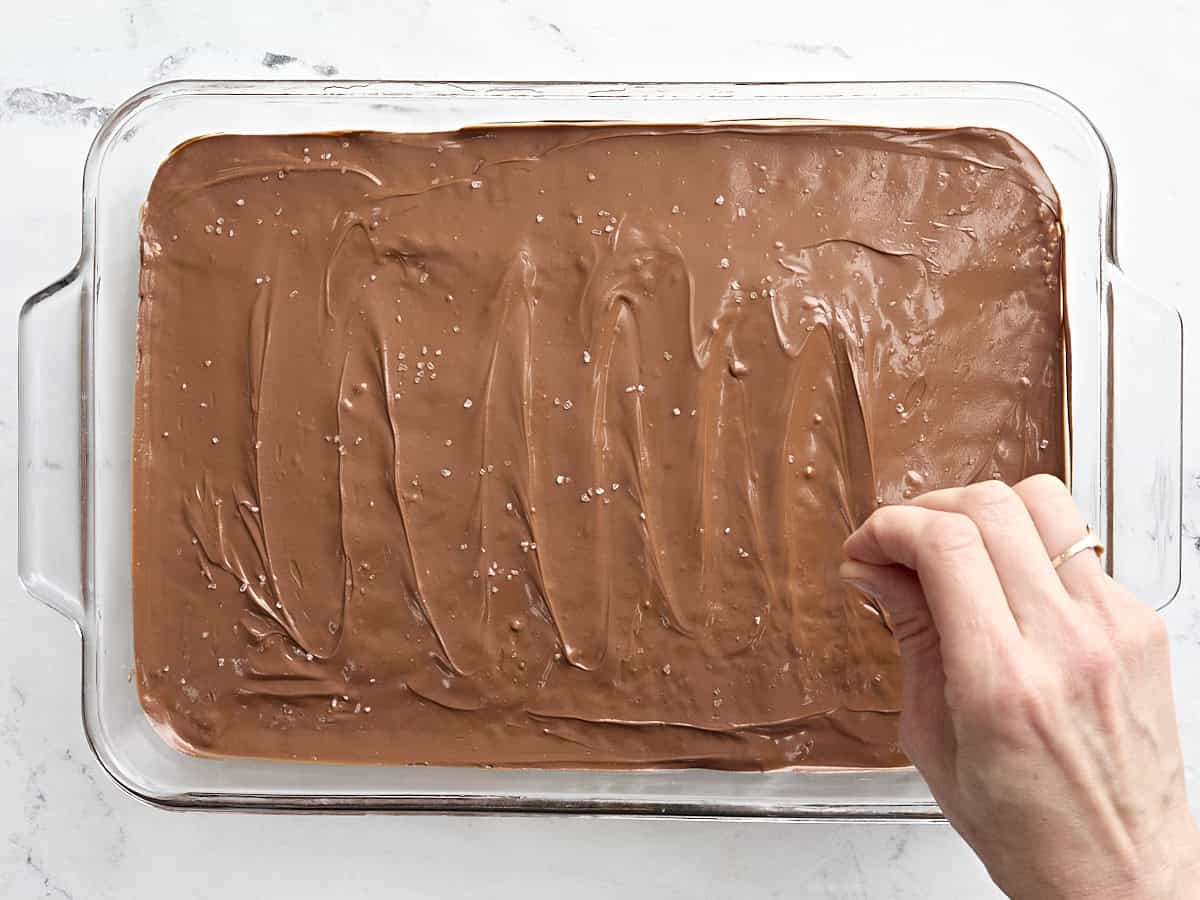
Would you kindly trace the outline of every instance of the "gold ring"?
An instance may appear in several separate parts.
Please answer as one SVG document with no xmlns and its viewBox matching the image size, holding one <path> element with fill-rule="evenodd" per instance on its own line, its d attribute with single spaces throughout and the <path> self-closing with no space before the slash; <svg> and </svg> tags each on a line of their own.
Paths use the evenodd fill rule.
<svg viewBox="0 0 1200 900">
<path fill-rule="evenodd" d="M 1082 538 L 1071 544 L 1068 548 L 1051 559 L 1052 566 L 1057 569 L 1070 559 L 1082 552 L 1089 550 L 1093 550 L 1098 558 L 1103 555 L 1105 549 L 1102 543 L 1089 527 Z"/>
</svg>

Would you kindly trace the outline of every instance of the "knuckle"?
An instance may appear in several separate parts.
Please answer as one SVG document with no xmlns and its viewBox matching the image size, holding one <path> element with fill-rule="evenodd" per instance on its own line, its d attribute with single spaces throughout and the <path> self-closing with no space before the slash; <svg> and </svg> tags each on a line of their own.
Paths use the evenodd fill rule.
<svg viewBox="0 0 1200 900">
<path fill-rule="evenodd" d="M 1104 591 L 1098 592 L 1093 602 L 1100 615 L 1100 620 L 1118 657 L 1128 661 L 1137 661 L 1149 656 L 1164 656 L 1169 653 L 1170 637 L 1166 624 L 1161 616 L 1115 582 L 1111 582 Z"/>
<path fill-rule="evenodd" d="M 886 506 L 881 506 L 872 511 L 858 526 L 852 533 L 852 535 L 878 532 L 885 525 L 892 507 Z"/>
<path fill-rule="evenodd" d="M 997 713 L 996 728 L 1000 733 L 1012 736 L 1023 735 L 1040 729 L 1050 716 L 1049 709 L 1058 686 L 1040 673 L 1027 673 L 1010 681 L 1002 687 L 997 689 L 992 699 L 993 705 Z"/>
<path fill-rule="evenodd" d="M 982 684 L 965 688 L 959 702 L 961 718 L 980 734 L 991 734 L 1017 743 L 1045 725 L 1062 689 L 1061 680 L 1054 678 L 1046 666 L 1029 657 L 1011 659 L 998 668 L 995 675 Z"/>
<path fill-rule="evenodd" d="M 1120 658 L 1114 643 L 1097 630 L 1097 633 L 1085 632 L 1076 635 L 1071 645 L 1068 658 L 1071 668 L 1068 675 L 1076 685 L 1083 686 L 1104 680 L 1112 676 L 1119 669 Z"/>
<path fill-rule="evenodd" d="M 1067 494 L 1068 491 L 1064 482 L 1052 474 L 1040 473 L 1028 477 L 1019 482 L 1015 489 L 1021 492 L 1028 491 L 1035 494 Z"/>
<path fill-rule="evenodd" d="M 896 531 L 904 519 L 905 511 L 900 507 L 891 505 L 878 507 L 868 518 L 863 527 L 877 532 Z"/>
<path fill-rule="evenodd" d="M 1016 498 L 1013 488 L 1003 481 L 996 479 L 990 479 L 969 485 L 965 490 L 965 495 L 973 505 L 982 508 L 998 505 L 1008 505 Z"/>
<path fill-rule="evenodd" d="M 1155 612 L 1139 604 L 1130 610 L 1117 625 L 1120 641 L 1127 656 L 1140 657 L 1147 654 L 1154 655 L 1161 655 L 1169 652 L 1169 634 L 1164 620 Z"/>
<path fill-rule="evenodd" d="M 931 519 L 924 529 L 923 543 L 927 551 L 938 556 L 957 553 L 969 548 L 980 542 L 981 538 L 977 527 L 969 517 L 960 513 L 941 513 Z"/>
<path fill-rule="evenodd" d="M 1142 632 L 1144 645 L 1153 652 L 1162 653 L 1168 652 L 1170 641 L 1168 629 L 1164 620 L 1157 613 L 1147 610 L 1144 619 Z"/>
<path fill-rule="evenodd" d="M 1065 509 L 1065 503 L 1073 503 L 1070 493 L 1063 481 L 1052 475 L 1042 473 L 1027 477 L 1013 486 L 1013 491 L 1028 509 L 1042 508 L 1060 510 Z"/>
<path fill-rule="evenodd" d="M 895 506 L 885 506 L 874 511 L 861 528 L 866 540 L 885 550 L 888 554 L 897 556 L 897 561 L 907 561 L 899 558 L 910 551 L 912 528 L 910 520 L 911 511 Z"/>
<path fill-rule="evenodd" d="M 1011 486 L 999 480 L 991 480 L 971 485 L 966 494 L 966 504 L 973 517 L 983 522 L 999 522 L 1012 519 L 1024 510 L 1024 503 Z"/>
</svg>

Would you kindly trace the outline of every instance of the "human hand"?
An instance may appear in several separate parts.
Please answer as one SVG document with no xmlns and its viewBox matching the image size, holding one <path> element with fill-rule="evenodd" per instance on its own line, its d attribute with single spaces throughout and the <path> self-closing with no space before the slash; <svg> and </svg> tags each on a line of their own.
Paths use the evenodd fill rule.
<svg viewBox="0 0 1200 900">
<path fill-rule="evenodd" d="M 904 677 L 901 742 L 953 826 L 977 853 L 1000 888 L 1016 898 L 1200 897 L 1200 833 L 1188 809 L 1170 680 L 1167 633 L 1159 616 L 1106 575 L 1093 552 L 1078 553 L 1055 569 L 1050 559 L 1084 535 L 1086 527 L 1067 489 L 1053 476 L 1034 476 L 1011 488 L 997 481 L 929 493 L 906 505 L 880 508 L 845 541 L 842 578 L 880 603 L 900 644 Z"/>
</svg>

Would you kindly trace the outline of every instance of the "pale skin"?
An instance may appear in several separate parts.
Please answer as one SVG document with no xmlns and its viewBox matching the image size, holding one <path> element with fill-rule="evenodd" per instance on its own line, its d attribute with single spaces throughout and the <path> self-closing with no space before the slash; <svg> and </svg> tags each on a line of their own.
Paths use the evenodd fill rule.
<svg viewBox="0 0 1200 900">
<path fill-rule="evenodd" d="M 905 677 L 900 740 L 953 826 L 977 853 L 998 886 L 1013 898 L 1200 898 L 1200 833 L 1188 807 L 1170 680 L 1167 633 L 1161 618 L 1107 575 L 1094 551 L 1081 552 L 1055 568 L 1050 560 L 1085 534 L 1086 526 L 1063 483 L 1049 476 L 1035 476 L 1010 487 L 996 481 L 932 492 L 906 505 L 880 508 L 845 541 L 841 577 L 881 604 L 899 641 Z"/>
</svg>

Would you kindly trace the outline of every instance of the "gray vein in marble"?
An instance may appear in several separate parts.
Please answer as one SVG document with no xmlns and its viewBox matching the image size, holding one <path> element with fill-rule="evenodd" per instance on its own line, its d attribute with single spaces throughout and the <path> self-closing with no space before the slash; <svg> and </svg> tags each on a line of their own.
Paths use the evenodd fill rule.
<svg viewBox="0 0 1200 900">
<path fill-rule="evenodd" d="M 26 788 L 27 800 L 25 806 L 26 832 L 10 835 L 9 843 L 24 855 L 24 865 L 42 889 L 41 898 L 58 897 L 73 900 L 71 893 L 54 881 L 50 873 L 35 857 L 32 839 L 39 828 L 41 818 L 47 806 L 47 797 L 39 781 L 46 772 L 46 763 L 41 763 L 30 768 L 26 780 Z"/>
<path fill-rule="evenodd" d="M 51 876 L 35 858 L 31 847 L 14 839 L 9 841 L 17 848 L 25 853 L 24 862 L 27 868 L 40 883 L 42 890 L 40 898 L 62 897 L 66 900 L 73 900 L 73 895 L 64 888 L 52 880 Z"/>
<path fill-rule="evenodd" d="M 11 117 L 28 116 L 50 123 L 99 127 L 112 111 L 111 107 L 94 105 L 85 98 L 62 92 L 29 87 L 17 87 L 4 93 L 0 102 L 0 121 Z"/>
<path fill-rule="evenodd" d="M 854 895 L 864 900 L 868 900 L 868 894 L 864 886 L 867 882 L 866 876 L 858 850 L 854 845 L 850 845 L 850 855 L 856 875 L 854 887 Z"/>
<path fill-rule="evenodd" d="M 1194 520 L 1186 514 L 1185 509 L 1185 515 L 1181 524 L 1180 531 L 1182 539 L 1186 543 L 1190 542 L 1196 551 L 1200 553 L 1200 529 L 1193 524 Z"/>
<path fill-rule="evenodd" d="M 264 55 L 262 61 L 263 66 L 271 69 L 297 62 L 297 58 L 293 56 L 285 54 L 281 54 L 267 51 Z"/>
<path fill-rule="evenodd" d="M 96 802 L 106 817 L 112 818 L 115 811 L 107 792 L 110 787 L 110 782 L 106 781 L 103 786 L 97 780 L 95 770 L 96 764 L 93 760 L 81 761 L 75 760 L 71 751 L 68 747 L 62 757 L 65 762 L 70 763 L 89 784 L 95 796 Z M 112 856 L 114 861 L 123 858 L 125 849 L 125 835 L 124 826 L 119 826 L 117 836 L 117 845 Z"/>
<path fill-rule="evenodd" d="M 887 860 L 889 864 L 894 864 L 899 862 L 903 856 L 908 846 L 909 834 L 905 832 L 898 835 L 891 842 L 893 846 Z"/>
<path fill-rule="evenodd" d="M 854 57 L 843 46 L 832 43 L 811 43 L 792 41 L 766 41 L 758 40 L 753 43 L 762 47 L 780 49 L 810 57 L 829 56 L 842 60 L 850 60 Z"/>
<path fill-rule="evenodd" d="M 549 32 L 552 40 L 564 51 L 574 57 L 579 56 L 578 48 L 564 33 L 562 28 L 555 23 L 535 15 L 529 15 L 526 20 L 532 25 Z"/>
<path fill-rule="evenodd" d="M 323 63 L 309 64 L 300 58 L 290 54 L 268 51 L 262 56 L 261 65 L 269 70 L 275 70 L 297 64 L 308 67 L 314 72 L 325 77 L 334 77 L 340 72 L 337 66 Z"/>
<path fill-rule="evenodd" d="M 107 848 L 106 859 L 114 867 L 125 858 L 128 844 L 127 830 L 111 800 L 111 784 L 97 779 L 97 764 L 92 760 L 77 760 L 68 747 L 58 758 L 61 764 L 41 754 L 32 758 L 23 747 L 21 721 L 26 714 L 27 696 L 23 688 L 10 681 L 8 685 L 8 698 L 0 714 L 0 743 L 4 744 L 3 759 L 26 770 L 21 830 L 8 834 L 8 842 L 23 862 L 28 878 L 40 887 L 39 898 L 59 897 L 73 900 L 73 894 L 57 881 L 48 862 L 42 861 L 46 854 L 38 850 L 42 832 L 57 830 L 57 817 L 63 814 L 61 795 L 64 790 L 78 799 L 75 807 L 99 812 L 104 819 L 115 824 L 102 831 L 111 843 Z M 82 796 L 77 787 L 56 781 L 65 774 L 81 776 L 90 789 L 91 797 Z M 11 890 L 14 886 L 10 873 L 0 884 Z"/>
<path fill-rule="evenodd" d="M 163 81 L 171 72 L 186 62 L 193 51 L 190 47 L 164 56 L 151 72 L 151 81 Z"/>
<path fill-rule="evenodd" d="M 11 698 L 4 711 L 0 716 L 0 739 L 9 747 L 5 756 L 9 759 L 19 759 L 23 757 L 21 749 L 19 723 L 20 713 L 26 705 L 26 696 L 24 690 L 10 682 L 9 686 Z"/>
</svg>

